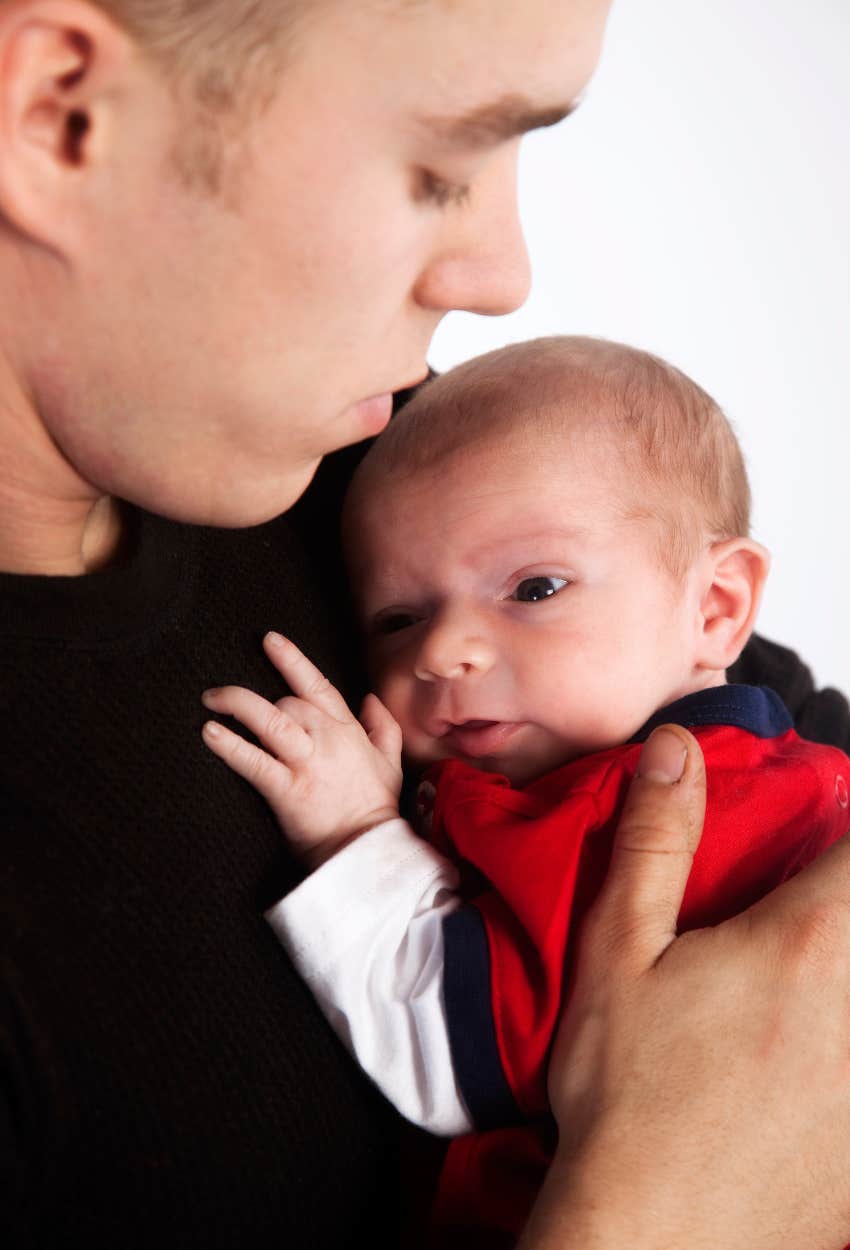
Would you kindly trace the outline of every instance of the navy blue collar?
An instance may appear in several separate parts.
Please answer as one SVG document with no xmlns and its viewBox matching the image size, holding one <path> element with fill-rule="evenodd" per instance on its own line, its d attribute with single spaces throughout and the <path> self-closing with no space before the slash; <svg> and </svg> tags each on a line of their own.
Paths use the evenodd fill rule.
<svg viewBox="0 0 850 1250">
<path fill-rule="evenodd" d="M 675 723 L 687 728 L 717 724 L 732 725 L 762 738 L 776 737 L 793 728 L 793 721 L 785 705 L 776 693 L 768 687 L 732 684 L 699 691 L 679 699 L 656 712 L 632 738 L 631 742 L 643 742 L 657 725 Z"/>
</svg>

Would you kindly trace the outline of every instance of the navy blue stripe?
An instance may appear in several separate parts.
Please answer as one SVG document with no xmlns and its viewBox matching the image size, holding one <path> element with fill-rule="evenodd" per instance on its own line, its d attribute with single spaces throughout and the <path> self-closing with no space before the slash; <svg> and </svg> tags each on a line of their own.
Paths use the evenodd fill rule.
<svg viewBox="0 0 850 1250">
<path fill-rule="evenodd" d="M 652 716 L 630 741 L 643 742 L 657 726 L 666 723 L 675 723 L 687 728 L 717 724 L 731 725 L 749 732 L 761 738 L 771 738 L 783 734 L 793 727 L 793 720 L 783 702 L 773 690 L 765 686 L 733 685 L 714 687 L 688 695 L 661 709 Z"/>
<path fill-rule="evenodd" d="M 476 906 L 467 905 L 447 916 L 443 922 L 444 948 L 444 993 L 452 1061 L 460 1090 L 477 1129 L 491 1129 L 521 1122 L 522 1118 L 503 1070 L 496 1037 L 491 1001 L 490 951 L 483 919 Z"/>
</svg>

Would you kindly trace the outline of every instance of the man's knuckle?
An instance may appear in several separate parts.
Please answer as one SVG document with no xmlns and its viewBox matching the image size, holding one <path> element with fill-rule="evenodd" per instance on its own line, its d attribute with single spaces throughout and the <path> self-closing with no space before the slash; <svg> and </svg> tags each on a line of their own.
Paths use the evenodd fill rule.
<svg viewBox="0 0 850 1250">
<path fill-rule="evenodd" d="M 621 827 L 618 836 L 618 850 L 627 853 L 669 855 L 685 855 L 690 853 L 683 831 L 675 828 L 664 828 L 661 824 L 639 821 L 630 821 Z"/>
</svg>

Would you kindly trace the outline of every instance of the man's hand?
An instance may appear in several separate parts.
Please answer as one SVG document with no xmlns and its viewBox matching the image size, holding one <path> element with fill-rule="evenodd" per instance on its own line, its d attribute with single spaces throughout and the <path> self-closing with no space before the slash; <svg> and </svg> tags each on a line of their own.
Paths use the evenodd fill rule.
<svg viewBox="0 0 850 1250">
<path fill-rule="evenodd" d="M 628 1244 L 638 1250 L 772 1250 L 838 1248 L 850 1242 L 850 839 L 845 838 L 799 875 L 731 922 L 676 937 L 676 918 L 703 820 L 704 776 L 700 748 L 686 730 L 664 726 L 648 742 L 620 824 L 608 881 L 580 934 L 577 972 L 550 1066 L 550 1096 L 561 1134 L 556 1157 L 523 1239 L 523 1250 L 606 1250 Z"/>
<path fill-rule="evenodd" d="M 293 849 L 311 870 L 317 867 L 355 836 L 398 814 L 398 799 L 402 780 L 400 727 L 374 694 L 364 701 L 361 724 L 353 715 L 341 695 L 293 643 L 272 632 L 263 640 L 266 653 L 294 693 L 273 703 L 246 689 L 233 686 L 204 692 L 203 704 L 218 714 L 232 716 L 254 734 L 263 747 L 256 746 L 216 722 L 207 722 L 202 733 L 208 747 L 257 789 L 270 804 Z"/>
</svg>

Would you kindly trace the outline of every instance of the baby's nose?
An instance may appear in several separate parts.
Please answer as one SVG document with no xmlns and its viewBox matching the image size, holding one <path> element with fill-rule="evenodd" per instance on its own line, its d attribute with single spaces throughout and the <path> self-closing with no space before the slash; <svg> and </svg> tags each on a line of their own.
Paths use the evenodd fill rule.
<svg viewBox="0 0 850 1250">
<path fill-rule="evenodd" d="M 428 682 L 457 680 L 467 676 L 484 673 L 492 666 L 495 656 L 493 645 L 482 632 L 468 628 L 462 619 L 437 619 L 423 641 L 414 670 L 417 679 Z"/>
</svg>

